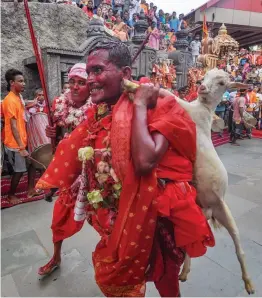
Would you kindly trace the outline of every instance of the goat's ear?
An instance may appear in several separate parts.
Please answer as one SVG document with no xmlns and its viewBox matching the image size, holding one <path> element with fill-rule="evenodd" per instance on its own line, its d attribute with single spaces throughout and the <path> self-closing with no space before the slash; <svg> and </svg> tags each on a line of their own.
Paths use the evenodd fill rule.
<svg viewBox="0 0 262 298">
<path fill-rule="evenodd" d="M 229 82 L 227 86 L 228 88 L 229 89 L 248 89 L 249 85 L 247 84 L 236 82 L 230 82 L 230 84 Z"/>
</svg>

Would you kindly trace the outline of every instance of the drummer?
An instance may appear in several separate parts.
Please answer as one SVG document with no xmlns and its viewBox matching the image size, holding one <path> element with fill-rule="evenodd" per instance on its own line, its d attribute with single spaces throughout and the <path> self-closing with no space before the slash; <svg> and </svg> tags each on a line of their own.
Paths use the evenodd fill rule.
<svg viewBox="0 0 262 298">
<path fill-rule="evenodd" d="M 19 200 L 15 194 L 23 173 L 27 171 L 26 162 L 26 157 L 30 155 L 26 149 L 27 145 L 26 118 L 25 113 L 25 105 L 23 100 L 21 94 L 25 89 L 25 80 L 22 72 L 16 69 L 9 69 L 5 74 L 5 78 L 7 82 L 7 90 L 9 91 L 8 95 L 4 99 L 2 105 L 2 110 L 5 122 L 4 127 L 4 144 L 6 153 L 13 170 L 8 198 L 11 203 L 17 204 Z M 39 194 L 34 190 L 35 180 L 35 169 L 31 166 L 28 167 L 28 196 L 32 197 Z"/>
<path fill-rule="evenodd" d="M 221 100 L 221 101 L 216 108 L 215 113 L 218 117 L 224 120 L 225 118 L 226 109 L 229 102 L 230 94 L 227 90 L 223 95 L 222 99 Z M 222 137 L 223 137 L 223 130 L 222 130 L 219 132 L 219 136 Z"/>
<path fill-rule="evenodd" d="M 232 145 L 236 146 L 240 146 L 239 143 L 236 142 L 239 137 L 240 139 L 242 129 L 243 127 L 243 115 L 245 107 L 246 97 L 246 90 L 244 89 L 240 89 L 239 92 L 239 96 L 234 99 L 233 106 L 233 125 L 230 137 L 230 141 Z"/>
</svg>

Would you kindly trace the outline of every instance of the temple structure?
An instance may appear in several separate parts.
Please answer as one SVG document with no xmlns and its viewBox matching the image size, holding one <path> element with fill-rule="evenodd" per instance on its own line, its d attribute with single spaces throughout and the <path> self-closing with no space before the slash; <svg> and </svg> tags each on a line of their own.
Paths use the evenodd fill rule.
<svg viewBox="0 0 262 298">
<path fill-rule="evenodd" d="M 238 54 L 239 46 L 238 42 L 229 35 L 227 33 L 227 28 L 223 23 L 218 32 L 218 35 L 214 38 L 211 37 L 212 33 L 210 31 L 207 37 L 202 39 L 201 46 L 202 46 L 201 51 L 201 55 L 198 56 L 198 62 L 200 62 L 205 69 L 205 70 L 209 70 L 217 66 L 219 60 L 226 60 L 232 58 L 232 59 Z"/>
<path fill-rule="evenodd" d="M 235 1 L 229 0 L 211 0 L 186 15 L 185 18 L 189 25 L 191 32 L 195 34 L 202 30 L 202 24 L 205 13 L 207 22 L 211 24 L 214 35 L 217 35 L 220 28 L 223 23 L 226 25 L 228 34 L 238 42 L 240 47 L 246 47 L 262 43 L 262 9 L 261 0 L 239 0 Z"/>
<path fill-rule="evenodd" d="M 93 19 L 89 22 L 86 39 L 80 46 L 78 50 L 55 48 L 47 47 L 42 49 L 42 56 L 45 67 L 45 74 L 47 82 L 49 99 L 51 99 L 60 94 L 63 83 L 67 81 L 67 77 L 68 69 L 78 62 L 86 62 L 86 57 L 98 38 L 109 36 L 102 22 L 97 19 Z M 132 75 L 135 79 L 139 76 L 150 76 L 152 71 L 153 64 L 155 63 L 157 56 L 156 50 L 155 50 L 146 46 L 132 66 Z M 146 37 L 146 32 L 148 25 L 142 15 L 139 22 L 138 21 L 135 27 L 135 34 L 132 40 L 127 42 L 129 48 L 133 57 Z M 36 69 L 36 60 L 34 56 L 24 59 L 24 66 L 31 69 Z"/>
</svg>

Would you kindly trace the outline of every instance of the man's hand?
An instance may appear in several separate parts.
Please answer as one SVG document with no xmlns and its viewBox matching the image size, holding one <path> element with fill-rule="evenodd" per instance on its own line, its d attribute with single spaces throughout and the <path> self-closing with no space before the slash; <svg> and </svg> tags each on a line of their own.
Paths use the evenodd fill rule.
<svg viewBox="0 0 262 298">
<path fill-rule="evenodd" d="M 20 150 L 19 152 L 22 157 L 26 157 L 30 155 L 29 154 L 28 151 L 24 149 L 25 150 Z"/>
<path fill-rule="evenodd" d="M 137 90 L 135 95 L 134 104 L 137 105 L 143 105 L 147 107 L 149 109 L 154 109 L 157 103 L 157 99 L 159 96 L 159 88 L 150 83 L 151 84 L 141 84 L 139 88 Z"/>
<path fill-rule="evenodd" d="M 48 126 L 46 126 L 45 133 L 46 131 L 46 136 L 50 138 L 56 138 L 56 127 Z"/>
</svg>

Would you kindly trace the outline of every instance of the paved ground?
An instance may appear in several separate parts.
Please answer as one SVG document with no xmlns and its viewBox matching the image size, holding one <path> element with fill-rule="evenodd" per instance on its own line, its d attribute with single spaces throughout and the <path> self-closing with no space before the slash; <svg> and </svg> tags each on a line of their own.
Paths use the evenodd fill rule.
<svg viewBox="0 0 262 298">
<path fill-rule="evenodd" d="M 97 235 L 87 224 L 79 234 L 64 242 L 63 249 L 63 266 L 47 279 L 39 280 L 36 273 L 39 266 L 45 264 L 52 254 L 52 247 L 50 226 L 53 203 L 41 201 L 22 205 L 1 211 L 2 219 L 2 296 L 50 296 L 54 297 L 69 296 L 102 296 L 93 279 L 93 271 L 91 263 L 91 253 L 98 239 Z M 229 145 L 225 145 L 217 149 L 220 156 L 226 166 L 229 173 L 229 187 L 226 198 L 240 229 L 249 271 L 256 288 L 256 296 L 262 296 L 262 163 L 262 140 L 246 140 L 241 142 L 241 147 L 233 147 Z M 196 296 L 200 297 L 213 296 L 246 296 L 242 283 L 239 265 L 235 256 L 232 242 L 227 233 L 223 230 L 216 234 L 217 243 L 215 248 L 209 250 L 205 257 L 193 260 L 192 271 L 188 282 L 181 285 L 183 296 Z M 159 296 L 151 283 L 148 287 L 147 296 Z"/>
</svg>

